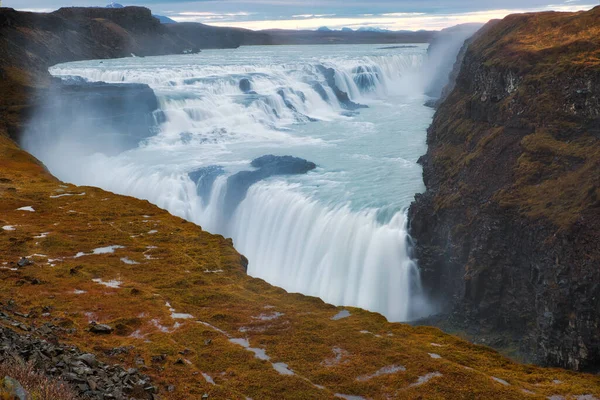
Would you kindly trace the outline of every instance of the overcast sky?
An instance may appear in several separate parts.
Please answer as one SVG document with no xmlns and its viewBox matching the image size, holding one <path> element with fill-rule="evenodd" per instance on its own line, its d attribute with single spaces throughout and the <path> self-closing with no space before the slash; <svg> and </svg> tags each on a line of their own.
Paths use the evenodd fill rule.
<svg viewBox="0 0 600 400">
<path fill-rule="evenodd" d="M 281 28 L 290 29 L 315 29 L 322 26 L 338 29 L 342 27 L 356 28 L 366 26 L 398 30 L 440 29 L 465 22 L 484 22 L 494 18 L 501 18 L 510 13 L 547 10 L 568 11 L 586 10 L 600 4 L 600 0 L 209 0 L 197 1 L 175 0 L 123 0 L 120 4 L 145 6 L 151 8 L 155 14 L 164 15 L 181 22 L 190 21 L 222 26 L 234 26 L 255 29 Z M 26 10 L 47 12 L 65 6 L 104 6 L 111 1 L 93 0 L 2 0 L 3 6 Z"/>
</svg>

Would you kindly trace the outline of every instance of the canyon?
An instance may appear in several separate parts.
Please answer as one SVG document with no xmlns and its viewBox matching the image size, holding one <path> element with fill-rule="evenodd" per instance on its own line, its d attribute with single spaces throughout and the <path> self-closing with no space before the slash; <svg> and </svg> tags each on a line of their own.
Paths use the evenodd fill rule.
<svg viewBox="0 0 600 400">
<path fill-rule="evenodd" d="M 175 399 L 198 398 L 421 398 L 592 398 L 599 395 L 599 376 L 518 364 L 484 346 L 472 344 L 434 328 L 390 323 L 380 315 L 350 307 L 333 307 L 316 298 L 288 293 L 246 274 L 247 260 L 234 249 L 232 241 L 209 233 L 144 201 L 92 188 L 65 185 L 49 174 L 42 164 L 17 146 L 23 131 L 50 91 L 63 89 L 76 105 L 78 96 L 48 75 L 49 66 L 68 61 L 177 53 L 193 47 L 228 47 L 227 43 L 200 44 L 167 34 L 146 9 L 131 8 L 84 12 L 68 9 L 44 16 L 0 9 L 0 117 L 1 279 L 2 326 L 76 346 L 101 358 L 103 362 L 136 367 L 150 377 L 162 397 Z M 427 138 L 428 152 L 421 160 L 427 191 L 416 199 L 409 212 L 411 231 L 425 289 L 441 313 L 424 321 L 499 348 L 520 347 L 517 355 L 540 364 L 586 371 L 597 371 L 600 304 L 598 297 L 599 150 L 598 35 L 599 7 L 588 12 L 573 14 L 546 13 L 514 16 L 487 24 L 464 48 L 455 69 L 456 85 L 440 102 Z M 109 96 L 142 98 L 141 116 L 156 109 L 146 85 L 88 88 Z M 97 335 L 89 331 L 92 320 L 114 328 L 110 335 Z M 145 134 L 136 127 L 127 127 L 137 139 Z M 58 327 L 43 331 L 39 325 Z"/>
</svg>

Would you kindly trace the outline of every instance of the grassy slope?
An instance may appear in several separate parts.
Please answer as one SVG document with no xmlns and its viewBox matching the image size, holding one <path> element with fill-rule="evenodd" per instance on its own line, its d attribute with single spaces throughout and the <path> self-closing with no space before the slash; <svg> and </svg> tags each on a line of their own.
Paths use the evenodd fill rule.
<svg viewBox="0 0 600 400">
<path fill-rule="evenodd" d="M 21 312 L 32 312 L 33 317 L 24 322 L 39 324 L 50 322 L 77 331 L 72 334 L 64 334 L 62 340 L 98 354 L 117 346 L 134 346 L 132 353 L 114 358 L 103 356 L 106 360 L 136 367 L 134 358 L 137 354 L 145 360 L 148 373 L 161 385 L 175 384 L 175 392 L 163 394 L 165 398 L 182 399 L 197 398 L 209 392 L 212 398 L 299 399 L 327 399 L 338 393 L 360 395 L 374 399 L 389 398 L 544 398 L 551 395 L 600 394 L 600 377 L 516 364 L 485 347 L 473 345 L 435 329 L 387 323 L 381 315 L 350 308 L 351 316 L 337 321 L 330 319 L 341 310 L 316 299 L 288 293 L 244 274 L 241 258 L 228 240 L 208 233 L 144 201 L 112 194 L 95 188 L 64 185 L 48 174 L 38 162 L 0 135 L 0 226 L 14 225 L 15 231 L 0 230 L 0 302 L 15 299 Z M 293 376 L 278 375 L 269 362 L 257 359 L 242 347 L 229 341 L 227 335 L 233 338 L 247 338 L 252 347 L 265 349 L 272 362 L 284 362 L 297 374 Z M 107 336 L 92 335 L 86 329 L 91 319 L 117 327 L 116 332 Z M 355 379 L 391 365 L 403 365 L 406 371 L 362 381 Z M 73 258 L 77 253 L 112 245 L 126 246 L 114 253 Z M 173 321 L 166 305 L 167 300 L 180 313 L 192 314 L 194 319 Z M 20 257 L 34 255 L 35 264 L 16 271 L 11 270 Z M 410 386 L 422 376 L 436 372 L 443 374 L 420 386 Z M 117 280 L 122 281 L 121 288 L 109 288 L 91 281 L 98 278 L 104 281 Z M 151 363 L 151 356 L 167 354 L 165 363 Z M 200 373 L 206 373 L 214 378 L 216 385 L 207 384 Z M 275 312 L 284 314 L 272 320 L 260 320 L 259 316 L 271 316 Z M 341 348 L 341 360 L 335 362 L 334 348 Z M 492 376 L 510 382 L 510 387 L 494 381 Z M 50 316 L 42 316 L 42 307 L 51 307 Z M 125 257 L 140 264 L 131 265 L 120 261 Z M 30 205 L 36 212 L 16 210 Z M 184 365 L 173 364 L 179 358 L 186 360 Z M 433 359 L 428 353 L 440 354 L 441 359 Z M 189 348 L 189 355 L 177 354 Z M 43 283 L 33 285 L 34 277 Z M 87 291 L 76 295 L 74 289 Z M 524 388 L 536 394 L 524 394 Z M 76 195 L 51 198 L 61 194 Z M 46 238 L 35 237 L 47 232 Z M 197 321 L 213 325 L 217 330 Z"/>
</svg>

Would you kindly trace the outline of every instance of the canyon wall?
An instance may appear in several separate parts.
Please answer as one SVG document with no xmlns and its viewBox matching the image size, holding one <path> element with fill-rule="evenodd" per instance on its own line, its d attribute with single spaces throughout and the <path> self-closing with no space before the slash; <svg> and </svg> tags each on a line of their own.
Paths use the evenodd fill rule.
<svg viewBox="0 0 600 400">
<path fill-rule="evenodd" d="M 425 286 L 443 314 L 436 322 L 450 330 L 462 331 L 489 344 L 506 349 L 517 347 L 519 355 L 537 363 L 581 370 L 596 370 L 600 364 L 600 143 L 600 6 L 588 12 L 574 13 L 546 13 L 515 15 L 489 24 L 480 31 L 465 50 L 455 87 L 439 107 L 427 135 L 428 151 L 421 159 L 427 191 L 417 197 L 410 210 L 411 228 Z"/>
</svg>

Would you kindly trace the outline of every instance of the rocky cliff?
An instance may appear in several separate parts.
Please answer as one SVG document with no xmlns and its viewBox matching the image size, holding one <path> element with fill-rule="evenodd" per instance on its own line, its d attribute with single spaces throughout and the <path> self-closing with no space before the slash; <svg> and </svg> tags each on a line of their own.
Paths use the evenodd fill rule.
<svg viewBox="0 0 600 400">
<path fill-rule="evenodd" d="M 424 284 L 446 315 L 440 324 L 454 330 L 461 330 L 504 349 L 518 346 L 520 354 L 538 363 L 582 370 L 600 368 L 600 6 L 588 12 L 514 15 L 488 25 L 474 38 L 465 50 L 455 87 L 440 106 L 427 135 L 428 151 L 421 159 L 427 191 L 417 197 L 410 210 L 411 232 L 417 243 L 416 253 L 423 271 Z"/>
</svg>

